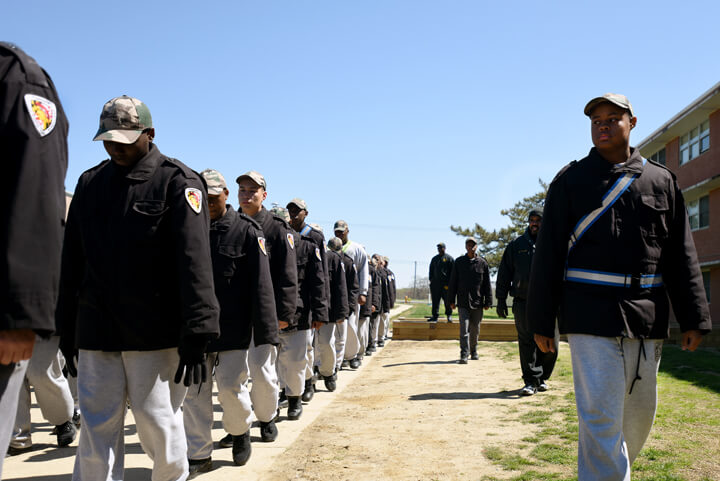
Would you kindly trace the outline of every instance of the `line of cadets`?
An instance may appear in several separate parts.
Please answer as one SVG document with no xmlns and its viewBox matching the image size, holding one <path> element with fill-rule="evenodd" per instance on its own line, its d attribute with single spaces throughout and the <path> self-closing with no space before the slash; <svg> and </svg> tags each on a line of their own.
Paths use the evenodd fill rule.
<svg viewBox="0 0 720 481">
<path fill-rule="evenodd" d="M 389 326 L 389 312 L 395 301 L 395 275 L 387 268 L 388 258 L 375 254 L 369 259 L 362 245 L 350 240 L 347 222 L 340 220 L 334 224 L 334 235 L 326 246 L 322 228 L 305 222 L 308 211 L 305 201 L 295 197 L 285 208 L 274 207 L 269 211 L 262 205 L 268 193 L 266 181 L 260 173 L 251 170 L 237 178 L 240 213 L 227 203 L 229 193 L 225 179 L 219 171 L 208 169 L 201 173 L 207 185 L 210 219 L 210 240 L 216 295 L 220 305 L 220 337 L 208 346 L 207 370 L 214 373 L 223 414 L 223 425 L 228 434 L 218 443 L 223 447 L 232 447 L 235 465 L 245 465 L 251 456 L 250 430 L 253 413 L 258 421 L 262 442 L 273 442 L 279 435 L 275 423 L 280 417 L 280 409 L 287 407 L 286 419 L 297 420 L 302 415 L 302 402 L 310 402 L 315 392 L 315 381 L 322 378 L 326 391 L 336 390 L 337 372 L 344 368 L 357 369 L 365 356 L 384 346 Z M 191 476 L 212 469 L 212 381 L 188 391 L 183 407 Z"/>
</svg>

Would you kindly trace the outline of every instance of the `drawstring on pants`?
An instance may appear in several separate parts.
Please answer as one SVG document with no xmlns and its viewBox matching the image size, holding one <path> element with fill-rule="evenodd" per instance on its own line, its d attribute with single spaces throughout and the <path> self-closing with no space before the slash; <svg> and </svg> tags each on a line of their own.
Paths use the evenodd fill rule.
<svg viewBox="0 0 720 481">
<path fill-rule="evenodd" d="M 635 376 L 633 380 L 628 394 L 631 395 L 634 385 L 637 380 L 642 380 L 642 378 L 639 374 L 641 358 L 641 354 L 646 361 L 647 359 L 646 353 L 644 345 L 644 339 L 641 335 L 640 340 L 640 345 L 639 349 Z M 622 340 L 621 345 L 622 347 Z"/>
</svg>

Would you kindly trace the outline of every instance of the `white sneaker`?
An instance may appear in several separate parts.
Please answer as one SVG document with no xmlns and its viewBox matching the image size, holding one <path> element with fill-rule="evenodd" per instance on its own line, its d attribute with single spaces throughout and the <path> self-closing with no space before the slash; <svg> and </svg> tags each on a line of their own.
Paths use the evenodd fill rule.
<svg viewBox="0 0 720 481">
<path fill-rule="evenodd" d="M 520 393 L 521 395 L 526 396 L 530 396 L 535 394 L 537 390 L 535 386 L 531 385 L 528 384 L 523 387 Z"/>
</svg>

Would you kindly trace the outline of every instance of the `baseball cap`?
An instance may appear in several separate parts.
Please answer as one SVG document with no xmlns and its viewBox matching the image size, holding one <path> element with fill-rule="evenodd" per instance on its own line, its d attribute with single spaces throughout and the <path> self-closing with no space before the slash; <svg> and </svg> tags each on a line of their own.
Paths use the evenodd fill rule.
<svg viewBox="0 0 720 481">
<path fill-rule="evenodd" d="M 476 245 L 477 245 L 477 240 L 473 237 L 468 237 L 465 239 L 465 243 L 472 242 Z"/>
<path fill-rule="evenodd" d="M 439 242 L 441 243 L 438 243 L 436 247 L 439 247 L 446 248 L 446 246 L 444 242 Z"/>
<path fill-rule="evenodd" d="M 322 235 L 323 231 L 322 227 L 318 224 L 314 223 L 309 223 L 311 224 L 307 224 L 313 229 L 321 233 Z"/>
<path fill-rule="evenodd" d="M 534 207 L 529 211 L 528 215 L 528 219 L 533 216 L 537 216 L 541 218 L 543 217 L 543 208 L 541 207 Z"/>
<path fill-rule="evenodd" d="M 285 206 L 289 208 L 290 205 L 294 205 L 298 207 L 299 209 L 307 211 L 307 207 L 306 202 L 302 199 L 298 198 L 294 198 Z"/>
<path fill-rule="evenodd" d="M 286 221 L 286 222 L 290 222 L 290 216 L 288 212 L 285 208 L 278 206 L 274 206 L 270 209 L 270 213 Z"/>
<path fill-rule="evenodd" d="M 147 106 L 141 101 L 123 94 L 123 96 L 114 98 L 105 103 L 100 117 L 99 128 L 93 139 L 95 141 L 110 141 L 125 144 L 134 144 L 145 129 L 153 128 L 151 115 Z"/>
<path fill-rule="evenodd" d="M 631 117 L 635 117 L 632 106 L 626 96 L 621 94 L 607 93 L 602 96 L 594 98 L 587 103 L 584 109 L 584 113 L 587 117 L 597 105 L 604 102 L 609 102 L 622 108 L 628 110 Z"/>
<path fill-rule="evenodd" d="M 261 187 L 266 190 L 266 183 L 264 177 L 259 173 L 255 171 L 249 171 L 237 177 L 236 181 L 238 184 L 242 178 L 248 178 Z"/>
<path fill-rule="evenodd" d="M 342 240 L 336 237 L 333 237 L 329 239 L 328 244 L 327 244 L 329 249 L 336 252 L 340 251 L 342 248 Z"/>
<path fill-rule="evenodd" d="M 202 177 L 204 178 L 207 184 L 208 194 L 211 195 L 218 195 L 222 194 L 227 187 L 226 182 L 224 178 L 221 173 L 216 170 L 212 169 L 206 169 L 201 172 Z"/>
<path fill-rule="evenodd" d="M 343 231 L 343 232 L 348 230 L 348 224 L 343 220 L 339 220 L 335 222 L 334 226 L 333 231 Z"/>
</svg>

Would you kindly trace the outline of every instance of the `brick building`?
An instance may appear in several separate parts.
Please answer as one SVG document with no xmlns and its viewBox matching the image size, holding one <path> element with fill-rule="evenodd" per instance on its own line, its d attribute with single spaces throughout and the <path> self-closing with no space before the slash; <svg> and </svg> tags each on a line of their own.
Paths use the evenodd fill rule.
<svg viewBox="0 0 720 481">
<path fill-rule="evenodd" d="M 678 183 L 684 195 L 694 239 L 702 272 L 714 327 L 713 338 L 720 332 L 720 81 L 637 145 L 643 156 L 665 165 L 676 174 Z"/>
</svg>

